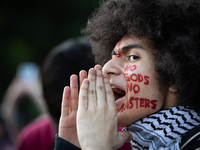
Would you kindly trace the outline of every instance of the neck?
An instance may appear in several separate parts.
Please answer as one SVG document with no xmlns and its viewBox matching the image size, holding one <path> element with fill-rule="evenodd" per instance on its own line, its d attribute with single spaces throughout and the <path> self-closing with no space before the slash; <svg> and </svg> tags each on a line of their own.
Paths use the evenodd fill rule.
<svg viewBox="0 0 200 150">
<path fill-rule="evenodd" d="M 168 90 L 167 94 L 166 95 L 165 101 L 163 106 L 162 109 L 169 109 L 167 108 L 178 106 L 177 102 L 178 100 L 177 101 L 177 96 L 176 92 Z"/>
</svg>

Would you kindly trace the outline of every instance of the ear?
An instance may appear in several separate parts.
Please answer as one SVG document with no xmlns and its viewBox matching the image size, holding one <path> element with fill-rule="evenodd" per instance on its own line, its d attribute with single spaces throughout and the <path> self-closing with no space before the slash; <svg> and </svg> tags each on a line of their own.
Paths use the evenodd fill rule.
<svg viewBox="0 0 200 150">
<path fill-rule="evenodd" d="M 173 85 L 169 87 L 169 91 L 173 93 L 177 92 L 177 90 L 175 86 L 176 85 Z"/>
</svg>

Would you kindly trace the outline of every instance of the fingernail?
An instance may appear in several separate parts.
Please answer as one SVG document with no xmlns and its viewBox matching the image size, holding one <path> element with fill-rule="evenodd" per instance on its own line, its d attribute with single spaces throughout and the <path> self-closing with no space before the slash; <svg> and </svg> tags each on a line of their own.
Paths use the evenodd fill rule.
<svg viewBox="0 0 200 150">
<path fill-rule="evenodd" d="M 93 68 L 94 69 L 90 69 L 90 73 L 92 74 L 96 74 L 96 70 Z"/>
<path fill-rule="evenodd" d="M 97 71 L 98 70 L 101 70 L 101 66 L 96 66 Z"/>
<path fill-rule="evenodd" d="M 108 78 L 107 74 L 103 74 L 103 78 Z"/>
<path fill-rule="evenodd" d="M 89 84 L 89 80 L 85 79 L 84 82 L 85 84 Z"/>
</svg>

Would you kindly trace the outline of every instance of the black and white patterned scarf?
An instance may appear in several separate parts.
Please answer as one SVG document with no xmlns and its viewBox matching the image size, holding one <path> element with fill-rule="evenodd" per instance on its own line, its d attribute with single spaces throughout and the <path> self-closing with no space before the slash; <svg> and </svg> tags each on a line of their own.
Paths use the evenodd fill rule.
<svg viewBox="0 0 200 150">
<path fill-rule="evenodd" d="M 200 114 L 196 111 L 195 110 L 188 107 L 180 106 L 176 106 L 178 107 L 173 107 L 166 110 L 163 110 L 151 115 L 136 122 L 125 128 L 124 131 L 131 133 L 133 135 L 133 139 L 131 142 L 132 148 L 136 150 L 180 150 L 180 146 L 179 145 L 181 141 L 182 136 L 192 129 L 196 126 L 200 124 Z"/>
</svg>

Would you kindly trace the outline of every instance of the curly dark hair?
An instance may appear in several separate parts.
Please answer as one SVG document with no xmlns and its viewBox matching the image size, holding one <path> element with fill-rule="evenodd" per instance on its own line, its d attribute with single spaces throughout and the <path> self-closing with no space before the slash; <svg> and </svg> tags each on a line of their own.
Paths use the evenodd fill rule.
<svg viewBox="0 0 200 150">
<path fill-rule="evenodd" d="M 200 31 L 200 0 L 109 0 L 101 5 L 99 9 L 91 16 L 86 27 L 82 32 L 87 35 L 92 43 L 93 50 L 97 63 L 102 64 L 102 65 L 111 58 L 110 54 L 117 42 L 125 35 L 132 35 L 140 39 L 150 39 L 155 49 L 155 69 L 159 75 L 160 84 L 167 86 L 174 85 L 177 90 L 178 104 L 181 105 L 193 106 L 200 110 Z"/>
</svg>

